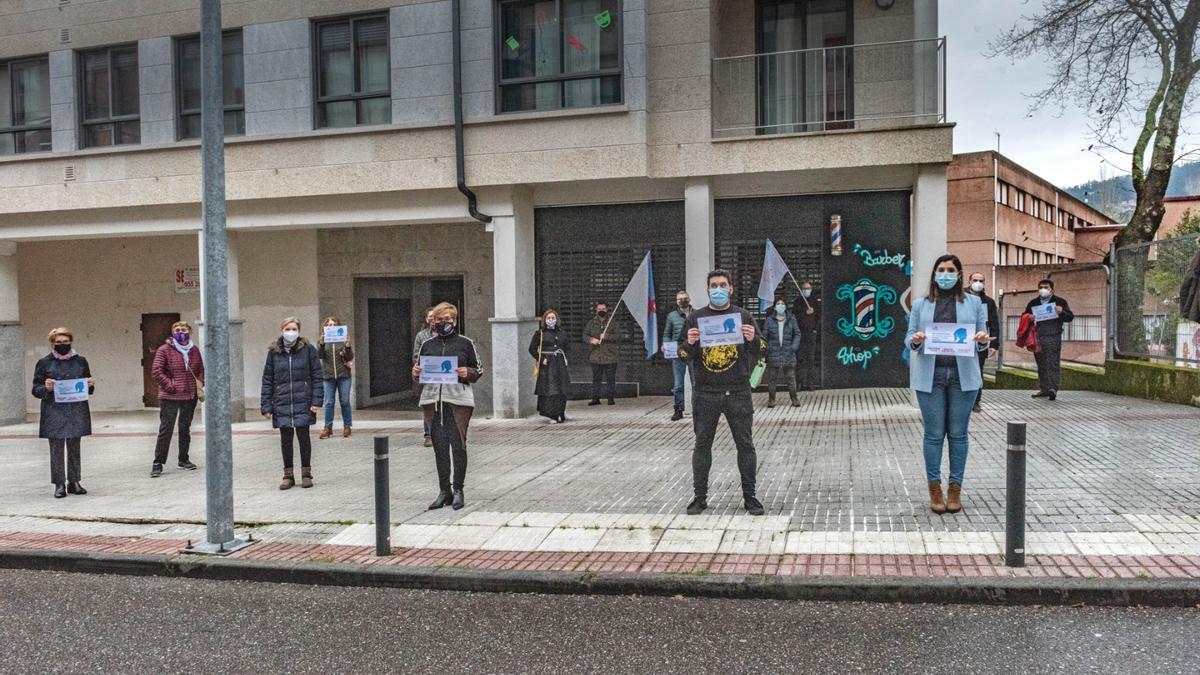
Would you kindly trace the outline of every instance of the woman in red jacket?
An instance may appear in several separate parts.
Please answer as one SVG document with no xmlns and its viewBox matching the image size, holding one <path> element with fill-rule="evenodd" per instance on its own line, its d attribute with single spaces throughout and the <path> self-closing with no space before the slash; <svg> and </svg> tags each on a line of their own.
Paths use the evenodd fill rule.
<svg viewBox="0 0 1200 675">
<path fill-rule="evenodd" d="M 187 321 L 179 321 L 172 325 L 172 335 L 156 350 L 152 367 L 152 376 L 159 388 L 160 410 L 160 424 L 151 473 L 152 478 L 160 476 L 167 458 L 174 426 L 178 417 L 179 441 L 178 467 L 185 470 L 194 470 L 198 467 L 189 460 L 190 438 L 190 427 L 203 385 L 205 375 L 201 351 L 191 339 L 192 328 Z"/>
</svg>

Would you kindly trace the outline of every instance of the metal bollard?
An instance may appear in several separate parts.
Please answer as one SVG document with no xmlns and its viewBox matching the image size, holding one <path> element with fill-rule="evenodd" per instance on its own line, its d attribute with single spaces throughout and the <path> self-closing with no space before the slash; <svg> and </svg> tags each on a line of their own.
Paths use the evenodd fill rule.
<svg viewBox="0 0 1200 675">
<path fill-rule="evenodd" d="M 1026 422 L 1008 421 L 1007 426 L 1006 508 L 1005 564 L 1009 567 L 1025 567 L 1025 498 L 1026 476 Z"/>
<path fill-rule="evenodd" d="M 376 556 L 387 556 L 391 554 L 390 537 L 390 500 L 389 477 L 389 438 L 385 436 L 375 436 L 374 442 L 375 504 L 376 538 Z"/>
</svg>

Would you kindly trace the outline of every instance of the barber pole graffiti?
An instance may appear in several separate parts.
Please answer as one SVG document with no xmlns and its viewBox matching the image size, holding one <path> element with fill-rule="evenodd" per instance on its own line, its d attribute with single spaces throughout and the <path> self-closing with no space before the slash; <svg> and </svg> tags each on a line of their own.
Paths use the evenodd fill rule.
<svg viewBox="0 0 1200 675">
<path fill-rule="evenodd" d="M 850 319 L 842 317 L 837 320 L 837 327 L 842 334 L 848 337 L 856 337 L 864 341 L 876 338 L 884 338 L 891 333 L 895 326 L 895 320 L 890 317 L 880 317 L 879 312 L 879 303 L 895 304 L 897 299 L 896 291 L 890 286 L 876 284 L 868 279 L 864 278 L 853 284 L 844 284 L 837 289 L 836 298 L 843 301 L 850 301 L 851 306 Z"/>
<path fill-rule="evenodd" d="M 841 256 L 843 252 L 842 239 L 842 221 L 841 216 L 837 214 L 832 214 L 830 219 L 831 255 L 836 256 Z"/>
</svg>

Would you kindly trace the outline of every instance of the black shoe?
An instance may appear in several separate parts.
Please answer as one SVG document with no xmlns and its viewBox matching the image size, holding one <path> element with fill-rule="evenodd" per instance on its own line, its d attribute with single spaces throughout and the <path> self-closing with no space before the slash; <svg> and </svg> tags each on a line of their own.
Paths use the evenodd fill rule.
<svg viewBox="0 0 1200 675">
<path fill-rule="evenodd" d="M 982 408 L 980 403 L 976 403 L 973 407 L 973 412 L 979 413 L 982 412 Z"/>
<path fill-rule="evenodd" d="M 1056 399 L 1056 394 L 1058 394 L 1054 391 L 1050 391 L 1049 393 L 1048 391 L 1047 397 L 1049 401 L 1055 401 Z"/>
<path fill-rule="evenodd" d="M 696 496 L 688 505 L 686 511 L 688 515 L 698 515 L 708 508 L 706 497 L 702 497 Z"/>
<path fill-rule="evenodd" d="M 768 399 L 767 406 L 769 408 L 774 408 L 776 404 L 775 400 L 773 399 Z"/>
<path fill-rule="evenodd" d="M 608 398 L 607 404 L 611 406 L 611 405 L 615 405 L 615 400 L 611 398 L 609 400 Z"/>
<path fill-rule="evenodd" d="M 794 407 L 799 407 L 800 403 L 798 399 L 794 398 L 793 397 L 790 401 L 791 406 Z"/>
<path fill-rule="evenodd" d="M 457 489 L 453 491 L 452 509 L 459 510 L 465 506 L 465 501 L 463 491 L 462 489 Z"/>
<path fill-rule="evenodd" d="M 558 416 L 557 420 L 559 424 L 565 423 L 567 420 L 564 413 L 563 415 Z"/>
<path fill-rule="evenodd" d="M 1049 397 L 1051 393 L 1044 391 L 1039 391 L 1031 396 L 1034 398 L 1042 398 Z"/>
<path fill-rule="evenodd" d="M 159 463 L 153 463 L 152 468 L 150 475 L 151 478 L 156 478 L 161 476 L 163 469 L 163 465 Z"/>
<path fill-rule="evenodd" d="M 67 493 L 65 484 L 56 484 L 56 488 L 54 494 L 54 498 L 63 498 L 67 496 Z"/>
<path fill-rule="evenodd" d="M 601 401 L 597 399 L 593 399 L 586 405 L 590 406 L 594 406 L 601 405 Z"/>
<path fill-rule="evenodd" d="M 446 490 L 442 490 L 434 501 L 429 505 L 428 510 L 434 510 L 442 508 L 450 504 L 453 498 L 450 492 Z"/>
<path fill-rule="evenodd" d="M 199 467 L 193 463 L 185 460 L 178 463 L 178 468 L 185 470 L 195 470 Z"/>
<path fill-rule="evenodd" d="M 744 499 L 744 505 L 749 514 L 755 516 L 760 516 L 764 515 L 765 511 L 761 502 L 755 496 L 746 496 Z"/>
<path fill-rule="evenodd" d="M 683 409 L 675 409 L 671 417 L 671 421 L 678 421 L 684 418 Z"/>
<path fill-rule="evenodd" d="M 69 494 L 82 495 L 87 495 L 87 490 L 83 488 L 79 482 L 69 482 L 67 486 L 67 490 Z"/>
</svg>

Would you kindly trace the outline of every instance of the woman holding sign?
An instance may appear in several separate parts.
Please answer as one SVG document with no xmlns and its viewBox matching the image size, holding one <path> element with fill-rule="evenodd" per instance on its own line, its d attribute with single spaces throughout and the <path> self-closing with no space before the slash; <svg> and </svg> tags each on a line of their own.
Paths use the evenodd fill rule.
<svg viewBox="0 0 1200 675">
<path fill-rule="evenodd" d="M 529 353 L 535 360 L 534 376 L 538 413 L 556 424 L 566 422 L 565 411 L 567 398 L 570 388 L 570 380 L 566 350 L 569 344 L 569 339 L 560 327 L 558 311 L 549 308 L 542 315 L 540 330 L 533 335 L 529 348 Z"/>
<path fill-rule="evenodd" d="M 353 354 L 346 326 L 335 316 L 330 316 L 324 321 L 322 336 L 319 340 L 318 347 L 322 365 L 324 401 L 324 427 L 319 437 L 323 440 L 332 437 L 335 397 L 340 400 L 343 423 L 343 437 L 351 437 L 352 419 L 350 397 Z"/>
<path fill-rule="evenodd" d="M 441 303 L 434 308 L 434 337 L 422 344 L 419 362 L 412 369 L 413 378 L 422 384 L 420 404 L 431 429 L 435 459 L 439 482 L 439 494 L 428 509 L 439 509 L 450 504 L 456 511 L 465 505 L 463 490 L 467 461 L 466 441 L 469 423 L 475 406 L 472 385 L 482 377 L 483 369 L 473 341 L 457 332 L 458 309 L 451 303 Z"/>
<path fill-rule="evenodd" d="M 281 325 L 281 334 L 269 347 L 262 378 L 261 397 L 261 412 L 280 432 L 284 474 L 279 490 L 286 490 L 295 486 L 294 469 L 294 439 L 299 441 L 302 468 L 302 488 L 312 488 L 310 427 L 316 422 L 316 413 L 323 408 L 323 384 L 321 359 L 315 347 L 299 334 L 301 324 L 298 318 L 288 317 Z"/>
<path fill-rule="evenodd" d="M 911 310 L 905 342 L 910 350 L 910 382 L 917 395 L 924 425 L 924 454 L 931 509 L 936 513 L 956 513 L 961 510 L 961 489 L 968 453 L 968 425 L 977 393 L 983 384 L 977 352 L 987 349 L 992 339 L 988 334 L 986 310 L 978 297 L 963 292 L 962 264 L 956 256 L 947 254 L 937 258 L 932 272 L 927 297 L 916 299 Z M 943 496 L 941 481 L 942 447 L 949 441 L 949 477 L 948 496 Z"/>
<path fill-rule="evenodd" d="M 68 328 L 60 327 L 50 331 L 48 337 L 52 351 L 36 363 L 31 395 L 40 400 L 39 436 L 49 440 L 52 482 L 55 486 L 55 498 L 62 498 L 69 494 L 85 495 L 87 491 L 80 485 L 81 476 L 80 437 L 92 434 L 88 398 L 94 393 L 95 383 L 87 360 L 73 349 L 73 334 Z"/>
</svg>

